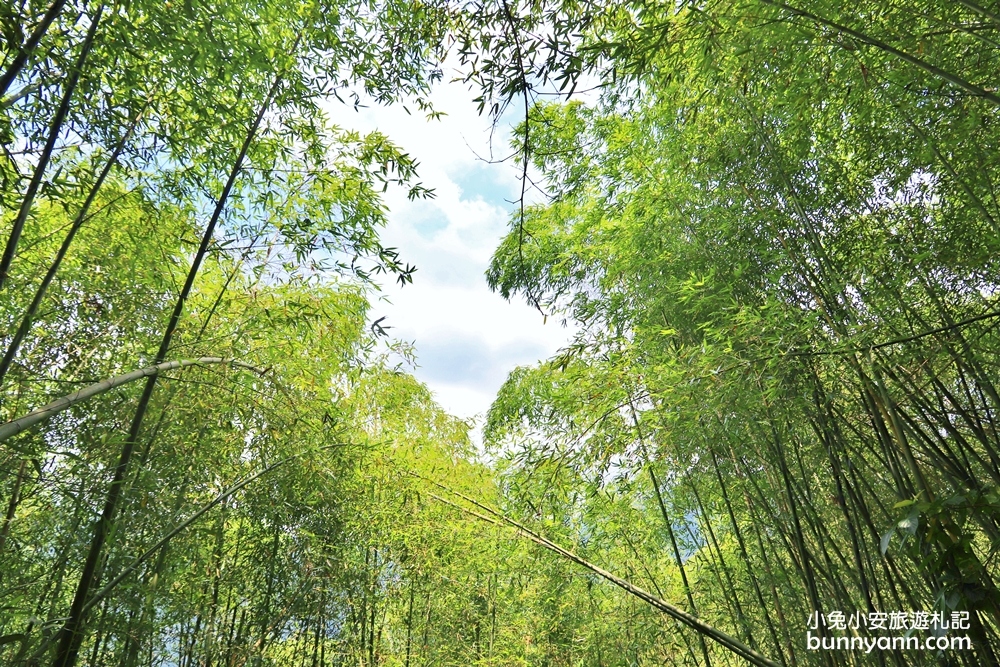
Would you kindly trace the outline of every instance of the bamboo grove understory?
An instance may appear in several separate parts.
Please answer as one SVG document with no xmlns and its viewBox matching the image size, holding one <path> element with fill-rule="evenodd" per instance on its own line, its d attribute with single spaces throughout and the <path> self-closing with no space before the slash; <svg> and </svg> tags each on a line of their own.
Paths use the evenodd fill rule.
<svg viewBox="0 0 1000 667">
<path fill-rule="evenodd" d="M 226 3 L 99 0 L 18 0 L 0 5 L 0 500 L 0 665 L 151 667 L 710 666 L 1000 665 L 1000 93 L 1000 5 L 976 0 L 589 2 L 573 0 L 309 0 Z M 522 189 L 485 277 L 492 290 L 569 326 L 570 342 L 553 358 L 512 370 L 485 418 L 482 447 L 469 438 L 472 425 L 445 413 L 411 372 L 420 349 L 392 338 L 371 311 L 380 284 L 413 282 L 417 269 L 378 236 L 389 216 L 384 192 L 433 199 L 403 138 L 351 129 L 354 107 L 397 104 L 442 123 L 433 92 L 452 77 L 497 129 L 515 122 L 503 168 L 517 171 Z M 862 648 L 875 637 L 965 638 L 966 645 Z"/>
</svg>

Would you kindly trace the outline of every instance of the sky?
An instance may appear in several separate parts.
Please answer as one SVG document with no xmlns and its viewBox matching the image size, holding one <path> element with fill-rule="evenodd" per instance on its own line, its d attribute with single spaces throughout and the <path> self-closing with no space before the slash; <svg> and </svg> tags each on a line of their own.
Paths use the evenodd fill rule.
<svg viewBox="0 0 1000 667">
<path fill-rule="evenodd" d="M 363 108 L 357 112 L 339 105 L 328 108 L 335 124 L 363 131 L 378 129 L 419 162 L 419 181 L 436 192 L 435 199 L 410 202 L 400 188 L 386 194 L 389 221 L 381 236 L 384 245 L 397 248 L 403 261 L 418 266 L 409 285 L 384 284 L 382 294 L 373 298 L 372 320 L 382 317 L 390 335 L 415 345 L 418 366 L 411 372 L 431 389 L 438 403 L 450 414 L 466 419 L 483 416 L 511 369 L 550 357 L 569 340 L 570 332 L 554 318 L 548 320 L 518 297 L 509 303 L 489 290 L 484 275 L 493 252 L 507 230 L 514 200 L 520 195 L 519 170 L 512 162 L 488 163 L 491 154 L 498 158 L 509 153 L 510 123 L 500 125 L 491 133 L 490 118 L 478 115 L 472 94 L 462 83 L 450 82 L 446 71 L 445 81 L 435 86 L 431 99 L 436 110 L 447 114 L 439 120 L 428 120 L 418 110 L 409 116 L 401 106 Z"/>
</svg>

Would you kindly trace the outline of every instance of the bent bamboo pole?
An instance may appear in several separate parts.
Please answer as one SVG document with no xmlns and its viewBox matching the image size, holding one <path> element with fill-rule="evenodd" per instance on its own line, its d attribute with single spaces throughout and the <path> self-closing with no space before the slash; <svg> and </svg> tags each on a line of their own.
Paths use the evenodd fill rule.
<svg viewBox="0 0 1000 667">
<path fill-rule="evenodd" d="M 434 494 L 427 494 L 438 501 L 456 508 L 466 513 L 493 524 L 506 523 L 515 528 L 533 542 L 591 571 L 629 593 L 641 599 L 660 611 L 688 626 L 700 634 L 710 638 L 753 664 L 763 667 L 780 667 L 777 663 L 761 654 L 734 637 L 706 623 L 698 618 L 619 577 L 597 566 L 568 550 L 554 543 L 510 518 L 464 495 L 431 480 L 421 478 L 463 499 L 490 514 L 494 519 L 451 502 Z"/>
<path fill-rule="evenodd" d="M 60 398 L 21 417 L 0 425 L 0 443 L 9 438 L 52 416 L 92 397 L 137 380 L 171 370 L 196 365 L 219 364 L 228 364 L 262 372 L 249 364 L 230 359 L 217 357 L 202 357 L 186 360 L 168 361 L 103 380 Z"/>
</svg>

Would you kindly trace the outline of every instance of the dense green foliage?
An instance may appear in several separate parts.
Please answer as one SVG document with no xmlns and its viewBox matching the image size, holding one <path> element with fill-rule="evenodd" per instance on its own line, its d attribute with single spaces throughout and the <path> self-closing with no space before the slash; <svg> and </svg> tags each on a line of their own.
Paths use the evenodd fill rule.
<svg viewBox="0 0 1000 667">
<path fill-rule="evenodd" d="M 813 611 L 971 611 L 972 652 L 894 652 L 865 656 L 865 664 L 996 664 L 1000 603 L 996 584 L 1000 469 L 996 422 L 998 231 L 997 97 L 992 93 L 1000 23 L 993 11 L 968 2 L 860 3 L 719 2 L 678 7 L 635 2 L 602 10 L 564 3 L 549 38 L 537 40 L 531 81 L 591 71 L 607 82 L 597 105 L 535 103 L 518 140 L 549 200 L 518 215 L 488 274 L 503 295 L 521 294 L 547 312 L 573 319 L 581 333 L 559 358 L 512 374 L 489 416 L 493 441 L 520 446 L 510 463 L 527 476 L 557 462 L 586 480 L 594 494 L 625 494 L 645 509 L 643 534 L 656 541 L 654 564 L 670 558 L 688 574 L 689 608 L 785 664 L 848 664 L 859 654 L 805 652 L 805 620 Z M 482 66 L 487 85 L 511 75 Z M 534 10 L 532 20 L 546 24 L 547 13 Z"/>
<path fill-rule="evenodd" d="M 0 663 L 16 665 L 311 665 L 783 665 L 996 665 L 1000 644 L 1000 449 L 996 291 L 1000 284 L 996 67 L 1000 46 L 1000 11 L 968 0 L 839 4 L 824 1 L 726 0 L 705 3 L 447 2 L 70 2 L 0 6 L 4 52 L 0 77 L 0 523 Z M 485 453 L 469 444 L 468 425 L 445 414 L 405 369 L 413 351 L 367 321 L 376 273 L 407 284 L 415 268 L 379 240 L 388 187 L 426 198 L 414 161 L 381 133 L 362 134 L 330 124 L 319 103 L 396 103 L 435 115 L 427 97 L 451 48 L 484 111 L 498 117 L 514 105 L 526 113 L 512 143 L 523 170 L 524 195 L 487 274 L 494 290 L 576 324 L 577 336 L 556 358 L 512 372 L 487 418 Z M 971 650 L 810 651 L 806 620 L 816 612 L 969 612 Z M 22 429 L 14 421 L 65 396 L 68 406 Z M 595 80 L 601 84 L 589 104 L 559 97 Z M 83 399 L 73 393 L 111 378 L 116 386 Z"/>
</svg>

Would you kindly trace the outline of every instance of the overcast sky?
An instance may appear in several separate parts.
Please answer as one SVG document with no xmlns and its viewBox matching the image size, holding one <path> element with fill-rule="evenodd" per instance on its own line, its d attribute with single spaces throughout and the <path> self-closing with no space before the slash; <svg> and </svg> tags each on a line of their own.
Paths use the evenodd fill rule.
<svg viewBox="0 0 1000 667">
<path fill-rule="evenodd" d="M 544 324 L 542 316 L 519 299 L 510 304 L 489 290 L 484 275 L 491 256 L 507 228 L 510 212 L 520 191 L 517 168 L 510 162 L 492 165 L 483 160 L 491 154 L 490 119 L 478 115 L 470 93 L 463 84 L 443 82 L 436 87 L 432 100 L 436 110 L 447 113 L 441 120 L 428 120 L 419 111 L 410 116 L 400 107 L 363 109 L 358 113 L 330 106 L 334 123 L 363 131 L 379 129 L 420 162 L 420 181 L 437 193 L 434 199 L 410 203 L 403 192 L 388 192 L 389 223 L 382 236 L 384 245 L 397 247 L 403 260 L 419 267 L 410 286 L 386 285 L 381 297 L 373 302 L 372 319 L 385 316 L 390 335 L 415 344 L 417 355 L 416 377 L 429 386 L 443 409 L 464 419 L 484 414 L 510 370 L 548 357 L 565 344 L 571 334 L 553 318 Z M 496 158 L 509 152 L 509 123 L 493 132 L 492 151 Z"/>
</svg>

